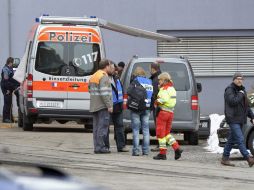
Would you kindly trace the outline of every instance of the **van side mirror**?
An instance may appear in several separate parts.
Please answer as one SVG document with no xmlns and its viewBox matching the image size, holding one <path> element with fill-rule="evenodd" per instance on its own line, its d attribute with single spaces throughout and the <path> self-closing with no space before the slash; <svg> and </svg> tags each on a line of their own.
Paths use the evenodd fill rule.
<svg viewBox="0 0 254 190">
<path fill-rule="evenodd" d="M 201 83 L 196 83 L 197 85 L 197 90 L 199 94 L 202 90 L 202 86 Z"/>
<path fill-rule="evenodd" d="M 14 58 L 13 67 L 13 68 L 17 68 L 20 63 L 20 59 L 18 58 Z"/>
</svg>

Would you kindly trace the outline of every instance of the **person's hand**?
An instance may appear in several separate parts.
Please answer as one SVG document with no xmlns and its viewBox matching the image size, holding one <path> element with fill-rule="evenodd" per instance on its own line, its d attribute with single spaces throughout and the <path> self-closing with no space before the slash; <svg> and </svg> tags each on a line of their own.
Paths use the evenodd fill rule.
<svg viewBox="0 0 254 190">
<path fill-rule="evenodd" d="M 113 108 L 111 107 L 112 108 L 108 108 L 108 112 L 111 113 L 113 112 Z"/>
<path fill-rule="evenodd" d="M 7 90 L 6 93 L 6 95 L 10 94 L 10 90 Z"/>
<path fill-rule="evenodd" d="M 251 123 L 254 124 L 254 119 L 251 119 Z"/>
<path fill-rule="evenodd" d="M 19 90 L 20 88 L 21 87 L 17 87 L 14 91 L 15 92 Z"/>
</svg>

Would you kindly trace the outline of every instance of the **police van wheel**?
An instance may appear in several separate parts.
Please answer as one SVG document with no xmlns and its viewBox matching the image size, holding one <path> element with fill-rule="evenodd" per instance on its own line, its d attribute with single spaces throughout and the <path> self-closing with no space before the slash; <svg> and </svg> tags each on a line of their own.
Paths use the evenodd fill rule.
<svg viewBox="0 0 254 190">
<path fill-rule="evenodd" d="M 23 115 L 23 130 L 26 131 L 32 131 L 33 129 L 33 122 L 32 124 L 31 119 L 24 114 Z"/>
<path fill-rule="evenodd" d="M 188 136 L 189 145 L 198 145 L 198 139 L 199 141 L 198 135 L 198 131 L 194 131 L 196 132 L 190 132 Z"/>
<path fill-rule="evenodd" d="M 18 127 L 22 128 L 23 126 L 23 115 L 19 107 L 18 110 Z"/>
<path fill-rule="evenodd" d="M 252 155 L 254 155 L 254 131 L 252 131 L 249 136 L 248 141 L 248 147 Z"/>
<path fill-rule="evenodd" d="M 57 120 L 58 123 L 63 124 L 67 123 L 69 121 L 65 120 Z"/>
<path fill-rule="evenodd" d="M 128 138 L 127 136 L 128 134 L 129 133 L 125 132 L 124 133 L 125 142 L 127 142 Z"/>
<path fill-rule="evenodd" d="M 87 132 L 93 132 L 93 125 L 91 124 L 85 124 L 84 127 Z"/>
</svg>

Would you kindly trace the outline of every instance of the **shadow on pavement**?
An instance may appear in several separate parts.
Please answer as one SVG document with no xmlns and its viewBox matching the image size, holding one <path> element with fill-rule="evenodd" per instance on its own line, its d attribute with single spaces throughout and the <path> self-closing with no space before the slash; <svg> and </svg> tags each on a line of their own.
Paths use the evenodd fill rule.
<svg viewBox="0 0 254 190">
<path fill-rule="evenodd" d="M 83 128 L 70 128 L 66 127 L 68 128 L 64 127 L 62 128 L 56 127 L 34 127 L 33 132 L 66 132 L 81 133 L 81 132 L 84 133 L 92 133 L 92 130 Z"/>
</svg>

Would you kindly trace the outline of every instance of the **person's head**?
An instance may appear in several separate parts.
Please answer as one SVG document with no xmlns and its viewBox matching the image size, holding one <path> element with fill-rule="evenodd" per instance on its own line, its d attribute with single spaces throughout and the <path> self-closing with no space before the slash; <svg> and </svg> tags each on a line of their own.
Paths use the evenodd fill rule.
<svg viewBox="0 0 254 190">
<path fill-rule="evenodd" d="M 109 75 L 111 76 L 115 75 L 115 63 L 111 61 L 110 67 L 110 71 Z"/>
<path fill-rule="evenodd" d="M 12 57 L 9 57 L 7 60 L 5 65 L 11 67 L 13 66 L 14 60 Z"/>
<path fill-rule="evenodd" d="M 121 75 L 125 66 L 125 63 L 121 61 L 121 62 L 118 63 L 117 70 L 119 75 Z"/>
<path fill-rule="evenodd" d="M 166 72 L 161 73 L 158 77 L 159 83 L 159 85 L 160 87 L 164 85 L 165 84 L 170 83 L 168 82 L 172 82 L 172 80 L 170 74 Z"/>
<path fill-rule="evenodd" d="M 108 73 L 109 75 L 111 72 L 112 67 L 111 69 L 111 67 L 112 63 L 113 62 L 107 59 L 102 59 L 99 63 L 99 69 L 100 69 Z"/>
<path fill-rule="evenodd" d="M 118 63 L 118 70 L 122 71 L 124 69 L 125 65 L 125 63 L 121 61 L 121 62 Z"/>
<path fill-rule="evenodd" d="M 141 67 L 137 67 L 134 71 L 133 75 L 136 77 L 140 76 L 145 77 L 146 77 L 146 75 L 145 70 Z"/>
<path fill-rule="evenodd" d="M 153 74 L 158 72 L 159 70 L 160 72 L 160 64 L 157 62 L 155 62 L 151 64 L 150 69 L 150 73 Z"/>
<path fill-rule="evenodd" d="M 233 82 L 236 86 L 240 86 L 239 87 L 243 85 L 243 79 L 244 81 L 243 76 L 240 72 L 236 72 L 233 76 Z"/>
</svg>

